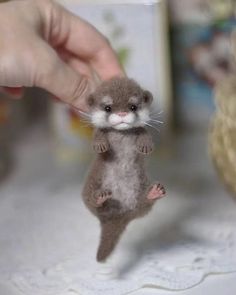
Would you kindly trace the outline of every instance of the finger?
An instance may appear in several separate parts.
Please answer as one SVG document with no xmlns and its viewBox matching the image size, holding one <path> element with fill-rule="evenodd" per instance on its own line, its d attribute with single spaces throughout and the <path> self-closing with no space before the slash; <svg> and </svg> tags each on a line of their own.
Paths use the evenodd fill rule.
<svg viewBox="0 0 236 295">
<path fill-rule="evenodd" d="M 74 15 L 59 5 L 55 5 L 54 10 L 54 17 L 51 23 L 51 27 L 57 27 L 57 30 L 49 30 L 51 33 L 50 39 L 54 44 L 63 46 L 69 51 L 81 59 L 86 61 L 92 65 L 102 80 L 106 80 L 116 76 L 123 76 L 124 72 L 118 60 L 117 56 L 112 48 L 109 43 L 103 35 L 96 30 L 93 26 Z"/>
<path fill-rule="evenodd" d="M 86 62 L 80 59 L 73 54 L 69 52 L 63 48 L 60 47 L 55 50 L 59 53 L 59 55 L 63 60 L 65 62 L 68 64 L 75 70 L 81 74 L 84 75 L 89 78 L 89 79 L 94 90 L 101 82 L 101 80 L 94 69 Z"/>
<path fill-rule="evenodd" d="M 77 72 L 85 76 L 89 79 L 91 91 L 93 92 L 100 83 L 100 79 L 97 78 L 96 74 L 91 67 L 89 67 L 86 63 L 76 58 L 73 57 L 69 59 L 67 63 Z"/>
<path fill-rule="evenodd" d="M 89 65 L 75 57 L 72 57 L 68 59 L 66 63 L 71 67 L 77 72 L 89 78 L 90 79 L 92 79 L 93 76 L 91 67 Z"/>
<path fill-rule="evenodd" d="M 35 78 L 34 85 L 43 88 L 62 100 L 67 103 L 84 110 L 86 105 L 86 99 L 89 93 L 91 92 L 88 78 L 80 74 L 68 65 L 62 61 L 56 53 L 48 44 L 44 43 L 40 50 L 39 55 L 41 57 L 39 63 L 36 63 Z"/>
<path fill-rule="evenodd" d="M 89 65 L 81 60 L 80 60 L 74 56 L 68 53 L 63 52 L 62 54 L 60 51 L 60 56 L 66 64 L 67 64 L 78 73 L 88 78 L 91 92 L 93 92 L 100 83 L 92 69 Z"/>
<path fill-rule="evenodd" d="M 79 73 L 86 76 L 86 77 L 91 78 L 93 77 L 93 75 L 91 67 L 85 62 L 81 60 L 77 57 L 63 48 L 57 48 L 56 50 L 62 60 L 74 69 Z"/>
<path fill-rule="evenodd" d="M 121 66 L 119 64 L 116 56 L 109 46 L 104 44 L 104 47 L 99 51 L 97 51 L 91 60 L 91 65 L 102 80 L 106 80 L 110 79 L 114 77 L 121 77 L 125 76 L 125 74 L 123 70 L 121 70 Z"/>
</svg>

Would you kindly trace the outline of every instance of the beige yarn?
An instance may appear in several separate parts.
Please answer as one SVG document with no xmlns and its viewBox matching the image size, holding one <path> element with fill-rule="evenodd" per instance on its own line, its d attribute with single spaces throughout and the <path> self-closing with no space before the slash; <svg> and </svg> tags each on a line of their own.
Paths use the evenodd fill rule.
<svg viewBox="0 0 236 295">
<path fill-rule="evenodd" d="M 210 151 L 212 155 L 213 160 L 218 171 L 220 176 L 228 187 L 233 191 L 236 198 L 236 76 L 230 76 L 225 80 L 217 86 L 215 96 L 217 110 L 215 115 L 213 119 L 210 131 Z"/>
</svg>

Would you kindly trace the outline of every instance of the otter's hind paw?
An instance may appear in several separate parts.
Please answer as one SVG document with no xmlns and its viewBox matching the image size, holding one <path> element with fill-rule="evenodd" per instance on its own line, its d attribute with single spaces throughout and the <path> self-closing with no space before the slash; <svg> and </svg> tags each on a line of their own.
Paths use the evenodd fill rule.
<svg viewBox="0 0 236 295">
<path fill-rule="evenodd" d="M 112 192 L 108 190 L 103 190 L 105 191 L 101 191 L 94 194 L 94 203 L 96 207 L 101 207 L 104 203 L 106 201 L 111 198 L 112 194 Z"/>
<path fill-rule="evenodd" d="M 166 193 L 163 185 L 159 184 L 154 184 L 151 188 L 149 192 L 148 191 L 147 199 L 150 200 L 156 200 L 161 198 L 165 196 Z"/>
</svg>

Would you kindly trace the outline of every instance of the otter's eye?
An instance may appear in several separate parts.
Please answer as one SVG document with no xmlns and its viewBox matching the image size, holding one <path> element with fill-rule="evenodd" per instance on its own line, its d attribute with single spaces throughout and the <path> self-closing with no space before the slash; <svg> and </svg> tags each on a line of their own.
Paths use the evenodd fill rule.
<svg viewBox="0 0 236 295">
<path fill-rule="evenodd" d="M 137 106 L 135 105 L 131 105 L 130 108 L 131 111 L 134 112 L 137 110 Z"/>
<path fill-rule="evenodd" d="M 104 110 L 108 113 L 110 113 L 112 110 L 111 106 L 105 106 Z"/>
</svg>

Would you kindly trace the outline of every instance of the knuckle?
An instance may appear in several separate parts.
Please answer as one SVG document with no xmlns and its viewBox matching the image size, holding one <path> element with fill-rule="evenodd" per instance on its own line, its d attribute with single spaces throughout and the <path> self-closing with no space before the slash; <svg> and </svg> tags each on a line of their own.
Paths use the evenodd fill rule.
<svg viewBox="0 0 236 295">
<path fill-rule="evenodd" d="M 45 55 L 41 55 L 41 57 L 38 66 L 36 83 L 40 85 L 37 86 L 40 86 L 45 87 L 49 85 L 52 77 L 53 77 L 53 75 L 57 69 L 58 66 L 56 60 L 53 58 L 48 57 L 46 53 Z M 41 61 L 43 62 L 40 62 Z"/>
<path fill-rule="evenodd" d="M 88 89 L 89 87 L 87 78 L 83 77 L 84 76 L 80 77 L 78 75 L 78 77 L 75 82 L 74 82 L 72 87 L 71 90 L 70 98 L 69 99 L 72 104 L 76 101 L 79 99 L 77 98 L 85 97 L 88 93 Z"/>
</svg>

